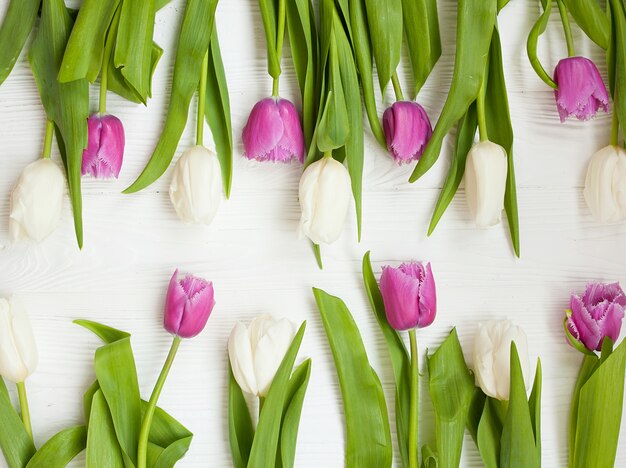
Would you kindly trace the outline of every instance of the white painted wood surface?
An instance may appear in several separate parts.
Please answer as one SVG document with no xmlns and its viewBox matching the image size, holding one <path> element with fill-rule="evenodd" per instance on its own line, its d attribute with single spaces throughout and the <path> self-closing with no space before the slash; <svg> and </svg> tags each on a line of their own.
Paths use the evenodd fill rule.
<svg viewBox="0 0 626 468">
<path fill-rule="evenodd" d="M 393 413 L 393 378 L 383 340 L 367 303 L 360 276 L 361 257 L 371 249 L 376 272 L 384 264 L 411 259 L 431 260 L 437 281 L 440 308 L 434 325 L 419 332 L 420 353 L 437 346 L 455 324 L 468 357 L 477 320 L 509 317 L 527 330 L 532 360 L 541 355 L 544 371 L 543 420 L 543 460 L 546 467 L 566 467 L 569 402 L 581 356 L 565 343 L 561 323 L 571 290 L 581 291 L 587 280 L 626 281 L 626 225 L 602 226 L 593 223 L 582 198 L 585 167 L 592 152 L 608 143 L 611 117 L 602 114 L 592 122 L 560 124 L 551 92 L 530 69 L 525 52 L 526 36 L 539 11 L 537 2 L 512 1 L 500 15 L 506 75 L 514 129 L 522 244 L 522 259 L 514 259 L 505 224 L 490 230 L 475 230 L 467 214 L 462 186 L 432 238 L 426 238 L 426 228 L 447 168 L 452 139 L 447 139 L 440 162 L 417 184 L 407 184 L 410 167 L 396 167 L 367 131 L 362 242 L 357 244 L 354 216 L 351 212 L 344 234 L 336 244 L 323 249 L 325 270 L 318 270 L 308 243 L 297 239 L 295 232 L 299 216 L 297 188 L 301 167 L 251 163 L 241 157 L 240 133 L 253 103 L 270 93 L 271 81 L 265 72 L 265 44 L 256 0 L 225 0 L 218 6 L 218 25 L 230 91 L 235 145 L 233 192 L 210 228 L 201 229 L 180 224 L 166 195 L 171 171 L 143 192 L 128 196 L 120 193 L 142 170 L 158 138 L 168 100 L 176 36 L 185 2 L 176 0 L 158 13 L 155 39 L 166 50 L 153 80 L 154 97 L 147 108 L 129 103 L 110 93 L 108 109 L 124 121 L 127 141 L 125 164 L 119 181 L 83 180 L 85 243 L 82 253 L 76 248 L 68 199 L 60 229 L 40 245 L 10 245 L 8 235 L 9 194 L 22 168 L 39 156 L 43 145 L 44 115 L 25 53 L 0 89 L 0 147 L 3 159 L 0 174 L 0 294 L 19 294 L 31 312 L 41 356 L 39 369 L 27 382 L 37 445 L 62 428 L 83 421 L 81 396 L 93 379 L 92 358 L 99 341 L 71 320 L 86 317 L 132 332 L 142 394 L 147 398 L 169 347 L 170 338 L 161 327 L 162 306 L 168 281 L 175 267 L 213 279 L 218 303 L 203 335 L 183 344 L 159 404 L 195 433 L 194 442 L 180 466 L 230 466 L 227 430 L 227 337 L 234 323 L 267 312 L 309 322 L 299 358 L 312 357 L 313 371 L 300 426 L 297 463 L 301 467 L 343 467 L 344 435 L 340 392 L 330 352 L 310 289 L 314 285 L 345 299 L 361 329 L 371 362 L 380 374 Z M 449 88 L 453 65 L 456 1 L 439 0 L 443 55 L 419 98 L 435 122 Z M 566 52 L 556 14 L 541 41 L 541 56 L 550 69 Z M 433 415 L 424 378 L 421 387 L 420 444 L 434 441 Z M 577 50 L 595 60 L 606 75 L 603 53 L 574 28 Z M 298 101 L 293 67 L 286 57 L 281 95 Z M 470 437 L 466 435 L 462 467 L 482 466 Z M 195 121 L 192 114 L 176 155 L 193 143 Z M 616 466 L 626 466 L 626 434 L 622 434 Z M 92 87 L 92 108 L 96 106 L 97 87 Z M 4 14 L 8 1 L 2 0 L 0 14 Z M 405 59 L 401 76 L 410 72 Z M 380 101 L 380 112 L 390 101 Z"/>
</svg>

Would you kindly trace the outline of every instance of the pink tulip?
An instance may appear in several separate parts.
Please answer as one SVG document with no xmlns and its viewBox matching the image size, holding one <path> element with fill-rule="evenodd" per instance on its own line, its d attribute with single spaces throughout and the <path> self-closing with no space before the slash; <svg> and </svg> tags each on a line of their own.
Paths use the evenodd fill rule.
<svg viewBox="0 0 626 468">
<path fill-rule="evenodd" d="M 626 296 L 618 283 L 607 284 L 597 283 L 588 284 L 583 297 L 572 294 L 566 324 L 568 331 L 574 339 L 580 342 L 590 351 L 601 351 L 604 338 L 608 337 L 614 342 L 618 340 L 626 305 Z"/>
<path fill-rule="evenodd" d="M 609 100 L 607 90 L 598 69 L 592 61 L 584 57 L 569 57 L 559 61 L 554 72 L 554 80 L 558 87 L 554 93 L 561 122 L 565 121 L 569 116 L 574 116 L 579 120 L 588 120 L 596 115 L 600 107 L 607 113 L 609 108 Z"/>
<path fill-rule="evenodd" d="M 203 330 L 215 304 L 213 287 L 212 282 L 190 275 L 178 280 L 178 270 L 176 270 L 170 281 L 165 302 L 164 327 L 167 331 L 182 338 L 191 338 L 197 335 Z"/>
<path fill-rule="evenodd" d="M 96 178 L 118 178 L 122 166 L 125 140 L 124 129 L 121 121 L 115 116 L 108 114 L 103 115 L 97 114 L 92 114 L 88 120 L 88 147 L 83 151 L 82 164 L 82 175 L 89 174 Z"/>
<path fill-rule="evenodd" d="M 251 112 L 246 125 L 243 130 L 242 137 L 246 158 L 261 161 L 288 162 L 295 158 L 302 163 L 304 159 L 304 140 L 302 128 L 296 108 L 290 101 L 283 99 L 270 97 L 257 102 Z"/>
<path fill-rule="evenodd" d="M 432 127 L 425 109 L 418 103 L 411 101 L 397 101 L 383 113 L 383 126 L 388 150 L 395 160 L 399 165 L 419 159 L 432 135 Z"/>
<path fill-rule="evenodd" d="M 388 323 L 396 330 L 404 330 L 427 327 L 434 321 L 436 313 L 436 287 L 430 264 L 424 265 L 418 262 L 402 263 L 398 269 L 389 266 L 383 267 L 380 283 L 380 288 L 385 308 Z"/>
</svg>

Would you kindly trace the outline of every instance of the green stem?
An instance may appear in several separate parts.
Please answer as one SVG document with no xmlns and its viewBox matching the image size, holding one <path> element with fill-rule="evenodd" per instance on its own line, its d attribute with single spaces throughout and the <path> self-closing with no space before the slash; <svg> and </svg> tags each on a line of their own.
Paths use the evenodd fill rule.
<svg viewBox="0 0 626 468">
<path fill-rule="evenodd" d="M 278 21 L 277 28 L 276 45 L 276 49 L 277 57 L 281 58 L 285 32 L 286 12 L 286 0 L 279 0 L 278 7 Z M 277 98 L 279 95 L 279 76 L 273 78 L 273 83 L 272 96 Z"/>
<path fill-rule="evenodd" d="M 409 468 L 418 468 L 418 453 L 417 449 L 418 427 L 418 400 L 419 382 L 418 353 L 417 342 L 415 329 L 411 329 L 409 332 L 411 355 L 411 367 L 410 378 L 411 378 L 410 393 L 409 435 L 408 447 L 409 455 Z"/>
<path fill-rule="evenodd" d="M 197 123 L 196 144 L 202 147 L 203 143 L 204 117 L 205 110 L 206 90 L 208 68 L 208 49 L 203 60 L 200 80 L 198 90 L 198 98 Z"/>
<path fill-rule="evenodd" d="M 477 112 L 479 132 L 480 141 L 488 141 L 488 133 L 486 121 L 485 103 L 486 83 L 486 72 L 477 97 Z"/>
<path fill-rule="evenodd" d="M 149 401 L 143 420 L 139 437 L 138 452 L 138 468 L 146 468 L 148 441 L 151 425 L 157 403 L 166 379 L 168 375 L 182 339 L 175 335 L 170 350 L 154 388 Z"/>
<path fill-rule="evenodd" d="M 393 72 L 391 79 L 392 83 L 396 97 L 397 102 L 398 101 L 402 101 L 404 100 L 404 96 L 401 87 L 396 71 Z"/>
<path fill-rule="evenodd" d="M 265 401 L 265 397 L 261 396 L 259 396 L 259 417 L 260 417 Z"/>
<path fill-rule="evenodd" d="M 565 37 L 567 45 L 568 53 L 569 58 L 575 55 L 574 43 L 570 24 L 566 7 L 562 0 L 557 0 L 557 4 L 558 6 Z"/>
<path fill-rule="evenodd" d="M 21 412 L 21 417 L 25 428 L 29 436 L 33 438 L 29 407 L 28 402 L 25 385 L 24 381 L 16 384 L 17 386 L 18 393 Z"/>
<path fill-rule="evenodd" d="M 610 144 L 616 146 L 618 145 L 619 133 L 619 122 L 617 109 L 614 108 L 612 115 L 612 126 L 611 133 Z M 614 99 L 614 103 L 616 103 L 618 99 Z M 615 94 L 615 98 L 618 96 Z"/>
<path fill-rule="evenodd" d="M 115 41 L 111 34 L 108 34 L 106 40 L 101 71 L 100 83 L 99 104 L 99 113 L 102 114 L 106 113 L 106 100 L 108 85 L 108 74 L 109 64 L 113 47 Z"/>
<path fill-rule="evenodd" d="M 43 152 L 42 157 L 44 159 L 50 159 L 51 155 L 52 142 L 54 131 L 54 122 L 48 119 L 47 118 L 46 124 L 46 128 L 45 135 Z"/>
</svg>

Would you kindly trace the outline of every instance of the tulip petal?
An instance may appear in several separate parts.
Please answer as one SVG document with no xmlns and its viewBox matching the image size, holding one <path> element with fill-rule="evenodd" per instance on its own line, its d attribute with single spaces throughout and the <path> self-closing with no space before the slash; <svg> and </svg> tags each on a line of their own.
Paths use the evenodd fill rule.
<svg viewBox="0 0 626 468">
<path fill-rule="evenodd" d="M 125 140 L 124 130 L 122 122 L 116 117 L 112 115 L 105 115 L 93 114 L 88 120 L 88 147 L 83 151 L 81 175 L 89 174 L 96 178 L 118 178 L 122 166 Z"/>
<path fill-rule="evenodd" d="M 249 331 L 243 323 L 237 322 L 231 332 L 228 342 L 228 350 L 231 366 L 235 379 L 242 390 L 246 393 L 254 395 L 258 395 L 258 389 L 254 369 L 253 353 Z"/>
<path fill-rule="evenodd" d="M 178 280 L 178 268 L 171 278 L 167 291 L 165 303 L 164 324 L 164 328 L 170 333 L 177 335 L 180 327 L 187 298 L 187 295 L 185 291 Z"/>
<path fill-rule="evenodd" d="M 304 160 L 304 136 L 298 113 L 293 103 L 284 99 L 279 99 L 278 106 L 280 116 L 283 122 L 284 132 L 277 146 L 283 150 L 283 154 L 281 158 L 273 159 L 276 161 L 288 161 L 294 158 L 303 164 Z"/>
<path fill-rule="evenodd" d="M 275 98 L 266 98 L 256 103 L 251 112 L 242 134 L 242 138 L 244 146 L 244 155 L 249 159 L 255 159 L 260 161 L 273 160 L 272 157 L 276 157 L 275 149 L 283 137 L 285 129 Z"/>
<path fill-rule="evenodd" d="M 383 115 L 383 126 L 388 150 L 396 162 L 400 165 L 419 159 L 432 135 L 432 126 L 425 110 L 420 104 L 412 101 L 398 101 L 385 111 Z"/>
<path fill-rule="evenodd" d="M 383 267 L 380 282 L 380 287 L 386 312 L 387 320 L 392 327 L 397 330 L 406 330 L 416 328 L 419 322 L 420 283 L 418 279 L 402 270 L 402 268 Z M 406 271 L 410 271 L 405 264 L 404 266 Z"/>
<path fill-rule="evenodd" d="M 257 342 L 254 352 L 254 368 L 260 396 L 266 396 L 276 373 L 284 357 L 290 346 L 297 331 L 293 323 L 286 319 L 282 319 L 274 320 L 273 318 L 266 328 L 264 333 Z"/>
<path fill-rule="evenodd" d="M 212 310 L 215 304 L 214 295 L 214 289 L 212 283 L 196 277 L 188 277 L 181 281 L 182 288 L 186 290 L 186 286 L 182 283 L 186 280 L 188 285 L 190 284 L 191 291 L 187 293 L 188 297 L 184 306 L 184 311 L 180 325 L 178 335 L 184 338 L 192 338 L 198 335 L 204 328 L 210 316 Z"/>
</svg>

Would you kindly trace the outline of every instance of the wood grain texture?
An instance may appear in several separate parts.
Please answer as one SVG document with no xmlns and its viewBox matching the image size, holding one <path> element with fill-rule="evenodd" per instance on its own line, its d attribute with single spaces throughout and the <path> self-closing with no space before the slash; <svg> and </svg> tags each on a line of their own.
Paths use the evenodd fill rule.
<svg viewBox="0 0 626 468">
<path fill-rule="evenodd" d="M 308 243 L 295 236 L 299 215 L 297 189 L 301 167 L 256 164 L 243 159 L 240 133 L 253 103 L 270 93 L 261 21 L 256 0 L 224 0 L 218 7 L 219 33 L 231 97 L 235 146 L 233 193 L 209 229 L 185 226 L 178 221 L 167 196 L 170 173 L 143 192 L 130 196 L 119 194 L 137 176 L 149 158 L 163 123 L 171 80 L 174 45 L 184 1 L 175 0 L 157 14 L 156 41 L 166 50 L 153 81 L 154 96 L 146 109 L 109 95 L 108 109 L 124 121 L 127 143 L 125 164 L 119 181 L 84 180 L 85 248 L 79 253 L 74 240 L 69 200 L 65 204 L 61 228 L 41 245 L 11 245 L 8 240 L 9 193 L 22 168 L 41 154 L 45 119 L 25 53 L 0 91 L 0 220 L 0 295 L 19 294 L 30 310 L 41 354 L 40 368 L 27 383 L 38 445 L 63 427 L 83 421 L 81 396 L 93 379 L 92 360 L 98 340 L 70 322 L 78 317 L 97 320 L 132 332 L 142 394 L 148 396 L 168 349 L 170 337 L 161 328 L 161 311 L 168 279 L 176 267 L 208 277 L 215 282 L 217 305 L 203 335 L 183 344 L 159 403 L 196 434 L 190 451 L 180 466 L 230 466 L 226 408 L 227 368 L 226 339 L 234 323 L 267 312 L 309 322 L 300 356 L 313 358 L 311 382 L 304 405 L 296 461 L 302 467 L 343 467 L 344 432 L 339 388 L 330 353 L 310 288 L 315 285 L 344 298 L 361 328 L 372 363 L 379 372 L 393 413 L 393 378 L 382 337 L 367 302 L 360 275 L 361 256 L 370 249 L 376 273 L 382 265 L 410 259 L 430 259 L 437 281 L 440 310 L 435 324 L 419 333 L 420 356 L 440 343 L 455 324 L 468 357 L 477 320 L 509 317 L 527 330 L 532 360 L 541 355 L 544 369 L 543 422 L 544 467 L 566 467 L 568 407 L 581 357 L 565 343 L 560 323 L 571 291 L 580 291 L 588 280 L 620 280 L 626 285 L 626 225 L 600 226 L 593 222 L 581 197 L 585 168 L 591 153 L 608 143 L 611 117 L 601 114 L 593 122 L 560 124 L 551 92 L 532 71 L 525 54 L 526 36 L 539 11 L 538 2 L 511 2 L 499 17 L 515 139 L 515 151 L 521 224 L 522 259 L 514 259 L 505 224 L 489 230 L 476 230 L 469 220 L 462 187 L 431 239 L 424 234 L 447 169 L 452 139 L 446 141 L 440 162 L 414 186 L 407 183 L 411 167 L 396 167 L 367 131 L 364 183 L 363 240 L 357 245 L 353 213 L 340 241 L 323 249 L 325 271 L 318 271 Z M 418 98 L 435 120 L 442 107 L 452 77 L 456 0 L 439 0 L 443 55 Z M 556 13 L 540 43 L 540 56 L 549 70 L 566 51 Z M 420 444 L 434 441 L 434 419 L 427 393 L 427 380 L 422 378 Z M 574 28 L 575 39 L 579 52 L 595 60 L 606 74 L 603 53 Z M 282 95 L 298 102 L 295 74 L 287 57 L 281 87 Z M 478 467 L 482 464 L 470 438 L 466 436 L 462 467 Z M 182 138 L 178 154 L 193 143 L 193 116 Z M 616 466 L 626 466 L 626 432 L 620 442 Z M 407 87 L 410 67 L 404 55 L 400 75 Z M 379 102 L 380 113 L 390 102 L 391 93 Z M 92 106 L 95 111 L 97 88 L 92 88 Z M 1 16 L 9 0 L 0 0 Z"/>
</svg>

